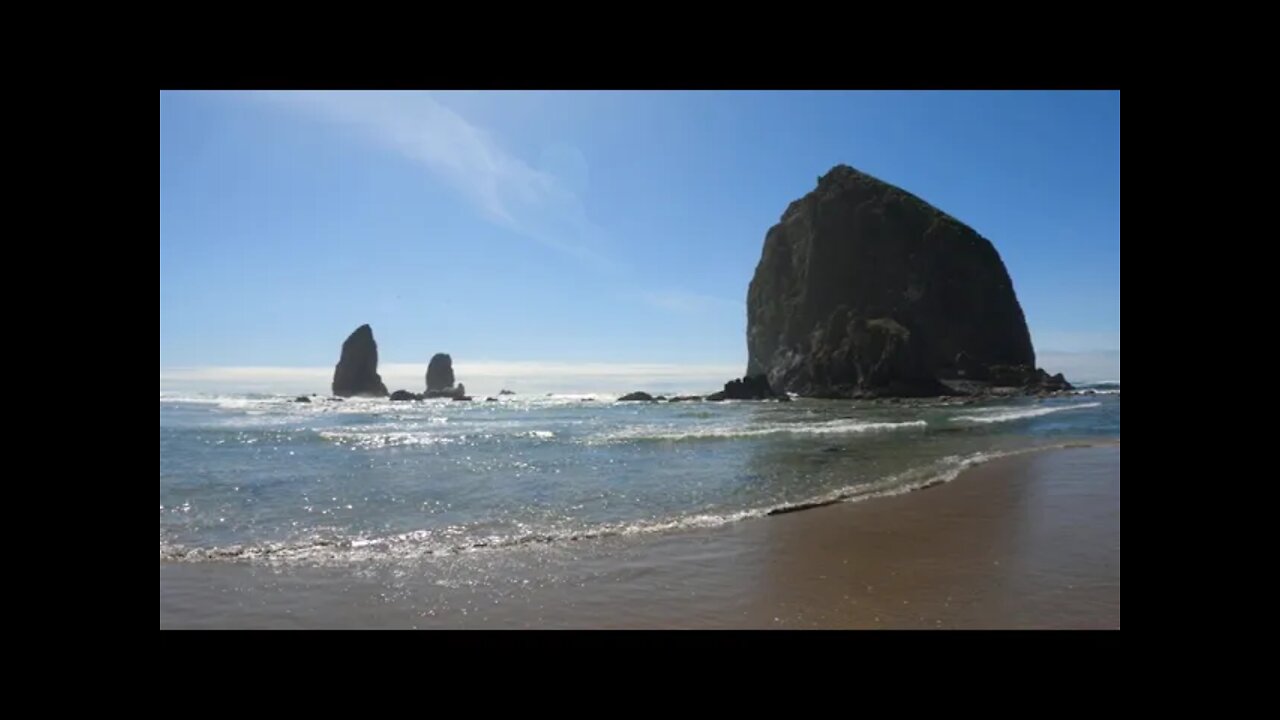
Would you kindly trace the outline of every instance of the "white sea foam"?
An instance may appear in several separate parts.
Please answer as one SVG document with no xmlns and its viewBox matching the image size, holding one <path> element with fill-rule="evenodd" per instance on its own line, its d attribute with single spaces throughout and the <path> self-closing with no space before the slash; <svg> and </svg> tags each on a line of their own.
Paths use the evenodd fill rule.
<svg viewBox="0 0 1280 720">
<path fill-rule="evenodd" d="M 963 456 L 948 456 L 929 464 L 870 483 L 840 488 L 807 500 L 721 513 L 700 513 L 672 518 L 601 524 L 576 528 L 532 528 L 522 526 L 520 531 L 508 535 L 466 536 L 465 528 L 452 526 L 435 530 L 418 530 L 378 537 L 362 536 L 349 537 L 319 536 L 292 542 L 272 542 L 211 548 L 190 548 L 161 541 L 160 560 L 192 562 L 212 560 L 279 563 L 340 564 L 374 561 L 406 561 L 500 549 L 615 537 L 628 537 L 718 527 L 748 519 L 788 513 L 843 502 L 852 502 L 901 494 L 954 480 L 966 469 L 995 459 L 1049 448 L 1042 447 L 1008 451 L 981 452 Z"/>
<path fill-rule="evenodd" d="M 365 449 L 378 449 L 390 447 L 467 444 L 509 437 L 543 440 L 555 438 L 555 432 L 544 430 L 523 430 L 510 433 L 494 432 L 459 432 L 448 434 L 436 431 L 403 430 L 361 429 L 346 428 L 320 431 L 318 436 L 342 445 Z"/>
<path fill-rule="evenodd" d="M 1016 407 L 998 407 L 975 411 L 976 414 L 955 416 L 953 420 L 988 424 L 993 423 L 1007 422 L 1042 416 L 1058 412 L 1096 407 L 1102 403 L 1096 402 L 1090 402 L 1068 405 L 1024 408 Z"/>
<path fill-rule="evenodd" d="M 819 423 L 788 423 L 717 425 L 676 429 L 669 426 L 639 425 L 601 434 L 591 438 L 590 442 L 621 442 L 643 440 L 679 441 L 684 440 L 745 438 L 781 434 L 808 435 L 826 435 L 853 434 L 926 428 L 927 422 L 922 420 L 900 422 L 872 422 L 844 419 Z"/>
</svg>

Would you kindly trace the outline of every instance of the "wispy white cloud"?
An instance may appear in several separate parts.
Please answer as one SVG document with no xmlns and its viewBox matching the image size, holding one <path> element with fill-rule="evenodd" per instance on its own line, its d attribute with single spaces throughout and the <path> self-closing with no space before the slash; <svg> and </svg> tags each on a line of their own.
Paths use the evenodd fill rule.
<svg viewBox="0 0 1280 720">
<path fill-rule="evenodd" d="M 728 310 L 741 310 L 745 313 L 745 306 L 744 301 L 734 301 L 718 297 L 676 290 L 663 290 L 644 293 L 640 296 L 642 301 L 651 306 L 656 308 L 673 312 L 686 314 Z"/>
<path fill-rule="evenodd" d="M 605 363 L 541 362 L 460 362 L 454 364 L 455 375 L 473 395 L 493 395 L 504 387 L 522 393 L 567 392 L 625 392 L 633 390 L 702 392 L 719 389 L 726 381 L 741 374 L 744 367 L 737 364 Z M 162 392 L 242 393 L 249 392 L 285 393 L 328 393 L 333 367 L 205 367 L 161 368 L 160 387 Z M 419 391 L 425 386 L 425 365 L 410 363 L 381 363 L 378 370 L 389 390 L 402 389 Z"/>
<path fill-rule="evenodd" d="M 541 243 L 597 265 L 610 264 L 601 253 L 604 232 L 588 219 L 580 197 L 553 175 L 537 170 L 504 149 L 490 134 L 425 92 L 272 91 L 253 94 L 352 127 L 367 140 L 414 161 L 458 191 L 492 222 Z"/>
</svg>

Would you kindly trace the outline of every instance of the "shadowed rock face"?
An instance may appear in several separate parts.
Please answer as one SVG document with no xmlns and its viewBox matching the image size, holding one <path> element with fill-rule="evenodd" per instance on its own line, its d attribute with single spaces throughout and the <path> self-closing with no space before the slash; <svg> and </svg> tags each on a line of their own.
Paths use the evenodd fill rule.
<svg viewBox="0 0 1280 720">
<path fill-rule="evenodd" d="M 341 397 L 361 396 L 384 397 L 388 396 L 388 392 L 377 372 L 378 357 L 376 344 L 370 326 L 366 324 L 359 327 L 343 343 L 340 359 L 336 367 L 331 389 L 334 396 Z"/>
<path fill-rule="evenodd" d="M 775 399 L 786 402 L 791 400 L 785 393 L 778 393 L 772 389 L 766 376 L 762 374 L 755 376 L 750 376 L 729 381 L 724 386 L 722 391 L 714 393 L 705 398 L 710 401 L 735 400 L 756 400 Z"/>
<path fill-rule="evenodd" d="M 967 226 L 911 194 L 842 164 L 820 178 L 816 189 L 789 206 L 778 224 L 770 229 L 748 293 L 748 377 L 764 373 L 773 389 L 809 396 L 846 397 L 861 395 L 936 395 L 948 392 L 940 381 L 950 379 L 987 381 L 992 366 L 1034 369 L 1035 358 L 1028 329 L 1006 268 L 991 243 Z"/>
<path fill-rule="evenodd" d="M 452 367 L 451 355 L 443 353 L 438 353 L 431 358 L 426 375 L 427 391 L 452 390 L 456 379 Z"/>
</svg>

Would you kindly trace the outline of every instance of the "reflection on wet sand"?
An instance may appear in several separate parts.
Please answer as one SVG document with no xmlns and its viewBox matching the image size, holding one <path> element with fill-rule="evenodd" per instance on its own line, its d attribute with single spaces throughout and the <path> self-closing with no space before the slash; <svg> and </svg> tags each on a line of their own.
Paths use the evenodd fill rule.
<svg viewBox="0 0 1280 720">
<path fill-rule="evenodd" d="M 1119 627 L 1120 447 L 1116 446 L 1033 453 L 1005 459 L 969 470 L 955 482 L 906 495 L 832 507 L 777 518 L 759 525 L 764 569 L 749 612 L 754 626 L 771 613 L 776 627 L 921 627 Z"/>
</svg>

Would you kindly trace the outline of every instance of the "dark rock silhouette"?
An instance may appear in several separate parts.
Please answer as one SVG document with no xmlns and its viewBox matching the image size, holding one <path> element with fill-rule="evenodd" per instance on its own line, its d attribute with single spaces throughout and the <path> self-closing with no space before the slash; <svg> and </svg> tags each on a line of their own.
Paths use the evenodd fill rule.
<svg viewBox="0 0 1280 720">
<path fill-rule="evenodd" d="M 452 366 L 451 356 L 444 353 L 438 353 L 431 358 L 426 375 L 427 389 L 423 396 L 425 398 L 438 398 L 465 399 L 466 393 L 464 385 L 459 383 L 455 386 L 455 378 Z"/>
<path fill-rule="evenodd" d="M 389 399 L 394 402 L 403 401 L 413 401 L 422 399 L 420 395 L 404 390 L 397 390 L 391 394 Z"/>
<path fill-rule="evenodd" d="M 294 401 L 298 403 L 310 403 L 311 401 L 309 397 L 304 395 L 305 396 L 297 396 Z"/>
<path fill-rule="evenodd" d="M 765 375 L 759 375 L 746 377 L 726 383 L 722 391 L 709 395 L 706 399 L 711 401 L 734 400 L 752 400 L 775 399 L 783 401 L 791 400 L 785 393 L 779 393 L 774 391 Z"/>
<path fill-rule="evenodd" d="M 361 396 L 380 397 L 388 397 L 388 392 L 377 372 L 378 357 L 376 344 L 370 326 L 366 324 L 356 329 L 343 343 L 339 362 L 336 367 L 331 389 L 333 395 L 341 397 Z"/>
<path fill-rule="evenodd" d="M 431 358 L 426 375 L 427 391 L 452 390 L 455 383 L 455 378 L 450 354 L 438 353 Z"/>
<path fill-rule="evenodd" d="M 633 392 L 618 398 L 618 402 L 640 401 L 651 402 L 655 400 L 655 398 L 647 393 L 640 391 Z"/>
<path fill-rule="evenodd" d="M 1006 268 L 992 244 L 969 227 L 908 192 L 842 164 L 818 179 L 818 187 L 790 206 L 766 236 L 763 251 L 748 291 L 748 376 L 765 375 L 773 389 L 814 397 L 931 396 L 954 393 L 943 381 L 998 384 L 1005 381 L 1040 381 L 1029 332 Z M 1023 368 L 993 377 L 993 367 Z"/>
</svg>

